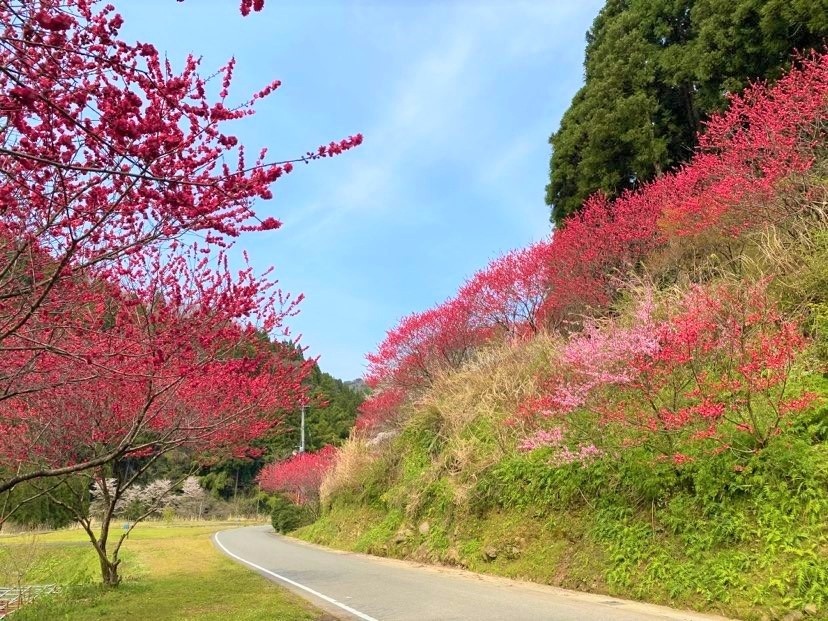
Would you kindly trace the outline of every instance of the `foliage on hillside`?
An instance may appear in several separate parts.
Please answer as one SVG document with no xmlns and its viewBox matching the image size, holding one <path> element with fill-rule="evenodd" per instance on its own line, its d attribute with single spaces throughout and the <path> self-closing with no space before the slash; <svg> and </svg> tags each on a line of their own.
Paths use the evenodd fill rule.
<svg viewBox="0 0 828 621">
<path fill-rule="evenodd" d="M 552 218 L 559 226 L 567 216 L 577 211 L 590 195 L 600 190 L 614 197 L 684 162 L 692 155 L 697 133 L 710 113 L 724 108 L 728 95 L 744 88 L 750 81 L 778 77 L 793 50 L 805 51 L 823 44 L 828 32 L 828 5 L 825 0 L 792 1 L 788 0 L 694 0 L 677 2 L 672 0 L 608 0 L 587 34 L 585 82 L 563 117 L 559 128 L 551 137 L 550 183 L 547 187 L 547 202 L 552 208 Z"/>
<path fill-rule="evenodd" d="M 734 100 L 728 111 L 712 120 L 696 155 L 686 166 L 615 200 L 595 196 L 548 241 L 495 261 L 442 306 L 404 318 L 370 358 L 369 380 L 376 392 L 363 404 L 356 431 L 322 484 L 323 518 L 302 532 L 310 539 L 370 552 L 437 561 L 567 586 L 721 612 L 742 618 L 780 618 L 791 611 L 819 615 L 828 613 L 828 407 L 828 205 L 826 130 L 828 107 L 828 55 L 814 56 L 771 87 L 756 85 Z"/>
</svg>

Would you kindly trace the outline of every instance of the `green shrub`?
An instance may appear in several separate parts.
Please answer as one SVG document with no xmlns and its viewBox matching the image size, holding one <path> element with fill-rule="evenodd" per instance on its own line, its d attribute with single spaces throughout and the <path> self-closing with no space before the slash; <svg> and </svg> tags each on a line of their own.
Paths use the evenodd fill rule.
<svg viewBox="0 0 828 621">
<path fill-rule="evenodd" d="M 280 494 L 272 497 L 270 501 L 271 511 L 271 522 L 275 531 L 279 533 L 286 533 L 312 522 L 311 512 L 305 508 L 295 504 Z"/>
<path fill-rule="evenodd" d="M 0 507 L 10 508 L 14 509 L 10 517 L 10 521 L 29 528 L 45 527 L 57 529 L 67 526 L 74 521 L 73 513 L 53 500 L 47 495 L 41 493 L 43 488 L 29 483 L 24 483 L 17 486 L 10 491 L 0 495 Z M 61 502 L 76 506 L 78 502 L 78 496 L 82 497 L 82 507 L 88 507 L 88 499 L 83 489 L 84 481 L 80 478 L 70 478 L 64 479 L 63 484 L 51 490 L 51 495 Z"/>
</svg>

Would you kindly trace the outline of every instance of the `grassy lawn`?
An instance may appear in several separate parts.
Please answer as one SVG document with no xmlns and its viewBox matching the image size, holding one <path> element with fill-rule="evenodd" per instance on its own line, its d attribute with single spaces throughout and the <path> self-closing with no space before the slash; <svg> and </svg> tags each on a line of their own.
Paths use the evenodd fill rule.
<svg viewBox="0 0 828 621">
<path fill-rule="evenodd" d="M 122 566 L 123 582 L 117 589 L 104 589 L 95 583 L 99 580 L 96 556 L 81 530 L 64 530 L 38 535 L 34 541 L 28 536 L 0 536 L 0 580 L 14 585 L 16 573 L 24 573 L 24 583 L 55 583 L 67 586 L 62 594 L 43 598 L 26 606 L 13 616 L 15 621 L 44 620 L 160 620 L 224 620 L 255 621 L 259 620 L 318 621 L 331 618 L 291 593 L 220 554 L 213 546 L 209 536 L 218 530 L 239 525 L 201 522 L 190 524 L 141 524 L 134 530 L 126 544 Z"/>
</svg>

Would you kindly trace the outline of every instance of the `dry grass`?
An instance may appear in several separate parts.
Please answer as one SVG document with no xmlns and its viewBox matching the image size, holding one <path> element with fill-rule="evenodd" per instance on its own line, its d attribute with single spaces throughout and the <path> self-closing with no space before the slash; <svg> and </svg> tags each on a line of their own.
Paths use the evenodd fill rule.
<svg viewBox="0 0 828 621">
<path fill-rule="evenodd" d="M 560 337 L 541 333 L 531 341 L 497 345 L 483 349 L 461 369 L 439 375 L 429 389 L 421 395 L 412 409 L 415 418 L 399 421 L 404 429 L 423 425 L 435 432 L 442 444 L 440 458 L 417 478 L 421 488 L 444 472 L 455 474 L 480 471 L 513 449 L 521 425 L 507 426 L 502 423 L 515 414 L 521 402 L 538 392 L 538 384 L 560 347 Z M 381 460 L 393 462 L 396 440 L 374 444 L 362 437 L 354 436 L 340 448 L 334 466 L 322 482 L 320 493 L 323 506 L 330 506 L 331 498 L 344 493 L 359 493 L 365 482 L 366 473 Z M 456 492 L 460 503 L 467 492 L 467 486 L 458 481 Z"/>
<path fill-rule="evenodd" d="M 333 467 L 326 475 L 321 484 L 320 491 L 320 498 L 323 506 L 327 506 L 333 495 L 349 490 L 355 490 L 361 487 L 363 478 L 366 471 L 374 462 L 378 453 L 382 450 L 381 446 L 369 446 L 366 439 L 362 438 L 352 437 L 337 451 L 336 460 Z"/>
<path fill-rule="evenodd" d="M 524 399 L 536 393 L 538 375 L 548 368 L 560 346 L 561 340 L 556 335 L 540 334 L 531 341 L 498 345 L 484 349 L 464 369 L 439 376 L 430 391 L 422 398 L 422 406 L 433 407 L 440 411 L 446 431 L 455 433 L 480 417 L 501 421 L 510 416 Z"/>
<path fill-rule="evenodd" d="M 546 376 L 563 342 L 558 335 L 543 333 L 528 342 L 506 343 L 484 349 L 463 369 L 438 377 L 433 386 L 422 398 L 418 409 L 426 409 L 439 413 L 441 432 L 448 442 L 454 445 L 456 457 L 460 460 L 468 450 L 468 440 L 476 435 L 468 430 L 477 427 L 486 427 L 494 435 L 500 454 L 513 448 L 515 433 L 502 423 L 516 414 L 522 402 L 538 393 L 539 383 Z"/>
</svg>

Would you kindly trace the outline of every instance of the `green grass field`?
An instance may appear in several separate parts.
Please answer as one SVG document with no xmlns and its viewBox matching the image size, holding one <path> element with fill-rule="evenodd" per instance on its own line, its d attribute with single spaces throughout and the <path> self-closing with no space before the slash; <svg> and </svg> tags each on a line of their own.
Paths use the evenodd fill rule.
<svg viewBox="0 0 828 621">
<path fill-rule="evenodd" d="M 55 583 L 65 586 L 61 594 L 40 599 L 25 606 L 13 616 L 15 621 L 54 620 L 177 620 L 226 620 L 251 621 L 280 619 L 286 621 L 318 621 L 331 618 L 291 593 L 221 555 L 209 540 L 212 533 L 238 524 L 201 522 L 189 524 L 142 523 L 134 530 L 125 546 L 124 560 L 122 564 L 123 583 L 114 590 L 99 586 L 97 556 L 81 530 L 62 530 L 35 536 L 0 536 L 0 579 L 5 584 L 15 584 L 19 572 L 27 584 Z"/>
</svg>

